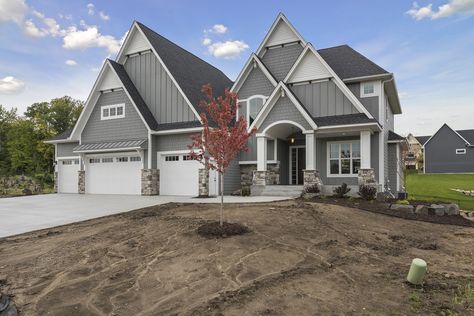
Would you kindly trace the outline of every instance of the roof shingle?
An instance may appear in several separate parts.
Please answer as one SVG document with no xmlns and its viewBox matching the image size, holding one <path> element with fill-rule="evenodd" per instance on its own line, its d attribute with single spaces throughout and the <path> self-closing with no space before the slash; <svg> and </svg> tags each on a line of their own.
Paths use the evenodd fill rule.
<svg viewBox="0 0 474 316">
<path fill-rule="evenodd" d="M 363 113 L 358 113 L 356 114 L 352 114 L 332 116 L 320 117 L 313 117 L 313 121 L 314 120 L 318 127 L 326 126 L 343 125 L 354 124 L 373 123 L 377 123 L 377 120 L 369 118 Z"/>
</svg>

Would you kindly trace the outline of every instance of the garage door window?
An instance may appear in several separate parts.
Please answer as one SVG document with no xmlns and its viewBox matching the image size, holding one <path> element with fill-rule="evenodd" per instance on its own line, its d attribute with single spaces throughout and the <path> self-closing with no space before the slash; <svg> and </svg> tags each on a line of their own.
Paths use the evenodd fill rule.
<svg viewBox="0 0 474 316">
<path fill-rule="evenodd" d="M 165 161 L 179 161 L 179 156 L 177 155 L 172 155 L 168 156 L 165 156 Z"/>
<path fill-rule="evenodd" d="M 107 158 L 102 158 L 102 163 L 111 163 L 113 162 L 113 158 L 111 157 L 105 157 Z"/>
<path fill-rule="evenodd" d="M 90 160 L 89 158 L 89 163 L 100 163 L 100 158 L 91 158 Z"/>
<path fill-rule="evenodd" d="M 128 162 L 129 158 L 130 157 L 117 157 L 117 162 Z"/>
<path fill-rule="evenodd" d="M 139 162 L 141 161 L 141 157 L 135 156 L 131 157 L 130 156 L 130 161 L 133 162 Z"/>
<path fill-rule="evenodd" d="M 75 165 L 79 164 L 79 160 L 78 159 L 74 160 L 70 159 L 71 160 L 62 160 L 62 165 L 68 165 L 77 164 Z"/>
</svg>

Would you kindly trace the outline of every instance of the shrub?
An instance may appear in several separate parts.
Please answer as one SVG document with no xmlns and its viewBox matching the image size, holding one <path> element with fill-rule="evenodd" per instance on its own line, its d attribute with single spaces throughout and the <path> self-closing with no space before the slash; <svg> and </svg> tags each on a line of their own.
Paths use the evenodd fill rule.
<svg viewBox="0 0 474 316">
<path fill-rule="evenodd" d="M 360 185 L 358 194 L 364 199 L 367 200 L 374 200 L 376 196 L 377 190 L 374 186 L 366 185 Z"/>
<path fill-rule="evenodd" d="M 399 200 L 395 203 L 397 204 L 404 205 L 410 205 L 409 201 L 405 200 Z"/>
<path fill-rule="evenodd" d="M 304 193 L 320 193 L 320 190 L 318 185 L 317 184 L 313 184 L 313 185 L 308 186 L 304 188 Z"/>
<path fill-rule="evenodd" d="M 243 187 L 241 191 L 241 195 L 244 196 L 249 196 L 251 195 L 251 191 L 249 187 Z"/>
<path fill-rule="evenodd" d="M 335 197 L 342 198 L 352 189 L 348 188 L 346 183 L 342 183 L 342 185 L 337 187 L 333 190 L 334 194 Z"/>
</svg>

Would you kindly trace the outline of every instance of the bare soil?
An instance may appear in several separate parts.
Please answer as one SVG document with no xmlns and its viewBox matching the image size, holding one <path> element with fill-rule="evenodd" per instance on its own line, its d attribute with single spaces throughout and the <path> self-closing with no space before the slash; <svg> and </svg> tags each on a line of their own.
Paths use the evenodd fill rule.
<svg viewBox="0 0 474 316">
<path fill-rule="evenodd" d="M 22 315 L 297 315 L 351 314 L 356 315 L 421 315 L 474 314 L 474 266 L 474 228 L 429 223 L 402 219 L 336 205 L 293 201 L 245 205 L 225 205 L 228 222 L 240 223 L 251 229 L 248 234 L 221 239 L 210 239 L 197 235 L 197 228 L 218 218 L 219 205 L 167 204 L 0 240 L 0 288 L 2 292 L 12 295 Z M 416 256 L 428 262 L 429 270 L 422 288 L 410 286 L 405 281 L 410 262 Z"/>
</svg>

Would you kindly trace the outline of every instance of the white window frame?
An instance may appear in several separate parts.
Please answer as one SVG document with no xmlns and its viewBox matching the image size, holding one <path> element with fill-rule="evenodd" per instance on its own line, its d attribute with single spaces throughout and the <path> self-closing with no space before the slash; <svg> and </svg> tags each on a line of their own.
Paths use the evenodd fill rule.
<svg viewBox="0 0 474 316">
<path fill-rule="evenodd" d="M 360 144 L 360 140 L 355 140 L 335 141 L 327 142 L 327 153 L 326 157 L 327 163 L 326 169 L 328 178 L 345 178 L 358 177 L 358 173 L 353 173 L 353 159 L 359 159 L 362 164 L 362 156 Z M 330 148 L 331 144 L 350 144 L 350 158 L 340 158 L 340 146 L 339 149 L 339 174 L 331 174 L 330 169 L 330 161 L 335 159 L 330 159 Z M 343 159 L 350 159 L 350 174 L 342 174 L 341 171 L 342 166 L 341 161 Z M 353 151 L 351 146 L 355 143 L 359 143 L 360 157 L 352 157 Z"/>
<path fill-rule="evenodd" d="M 250 123 L 250 101 L 257 98 L 263 99 L 263 102 L 261 110 L 263 109 L 266 102 L 268 98 L 268 96 L 260 95 L 253 95 L 245 99 L 238 99 L 236 104 L 243 103 L 245 104 L 246 112 L 246 116 L 245 118 L 247 122 L 247 127 L 248 129 L 251 124 Z M 239 117 L 238 108 L 237 106 L 237 118 Z"/>
<path fill-rule="evenodd" d="M 463 155 L 467 153 L 465 152 L 467 152 L 465 148 L 461 148 L 463 149 L 456 149 L 456 155 Z"/>
<path fill-rule="evenodd" d="M 360 85 L 360 97 L 362 98 L 367 97 L 378 96 L 377 89 L 377 82 L 373 81 L 369 81 L 371 82 L 361 82 Z M 368 85 L 372 85 L 373 87 L 373 92 L 371 93 L 365 93 L 365 86 Z"/>
<path fill-rule="evenodd" d="M 111 105 L 101 106 L 101 120 L 107 120 L 123 118 L 125 117 L 125 103 L 120 103 L 122 104 L 115 104 Z M 110 114 L 110 110 L 114 107 L 117 114 L 117 109 L 121 107 L 122 109 L 122 114 L 120 115 L 114 114 L 116 115 L 112 116 Z M 108 116 L 104 116 L 104 109 L 108 109 L 109 113 L 109 115 Z"/>
</svg>

